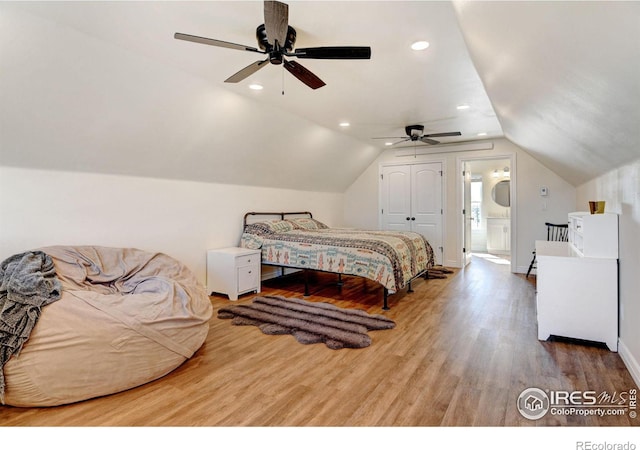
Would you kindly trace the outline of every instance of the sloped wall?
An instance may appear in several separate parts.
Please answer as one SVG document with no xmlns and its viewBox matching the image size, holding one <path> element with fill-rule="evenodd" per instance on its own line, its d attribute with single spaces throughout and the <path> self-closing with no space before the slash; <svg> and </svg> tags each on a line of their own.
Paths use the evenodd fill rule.
<svg viewBox="0 0 640 450">
<path fill-rule="evenodd" d="M 638 275 L 640 271 L 640 158 L 635 162 L 609 172 L 578 187 L 577 192 L 577 206 L 579 210 L 584 211 L 588 210 L 588 201 L 595 200 L 602 200 L 606 201 L 605 211 L 619 214 L 619 268 L 620 342 L 619 351 L 636 382 L 640 385 L 640 328 L 637 321 L 640 316 L 640 279 Z"/>
<path fill-rule="evenodd" d="M 137 248 L 167 253 L 188 265 L 204 284 L 206 277 L 206 249 L 238 245 L 241 234 L 243 215 L 249 211 L 313 210 L 314 216 L 332 226 L 342 225 L 343 198 L 342 194 L 172 180 L 112 175 L 10 168 L 0 166 L 0 260 L 21 252 L 41 246 L 56 245 L 96 245 Z"/>
</svg>

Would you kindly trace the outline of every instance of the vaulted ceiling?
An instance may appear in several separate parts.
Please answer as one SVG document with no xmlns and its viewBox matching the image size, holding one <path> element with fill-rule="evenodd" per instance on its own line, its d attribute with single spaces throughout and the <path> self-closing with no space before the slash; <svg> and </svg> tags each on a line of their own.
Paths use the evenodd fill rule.
<svg viewBox="0 0 640 450">
<path fill-rule="evenodd" d="M 289 22 L 297 31 L 297 46 L 365 45 L 373 48 L 371 61 L 297 60 L 328 84 L 314 91 L 276 65 L 267 66 L 237 85 L 222 81 L 263 55 L 175 40 L 175 31 L 257 47 L 254 29 L 264 21 L 262 1 L 220 2 L 0 2 L 0 161 L 1 165 L 108 173 L 324 191 L 343 192 L 387 147 L 375 137 L 403 136 L 405 125 L 423 124 L 426 134 L 460 130 L 461 137 L 438 139 L 447 143 L 505 136 L 575 185 L 640 157 L 640 2 L 565 2 L 289 1 Z M 416 40 L 430 41 L 429 49 L 415 52 L 408 47 Z M 259 92 L 247 88 L 254 81 L 265 88 Z"/>
<path fill-rule="evenodd" d="M 640 2 L 590 2 L 472 2 L 454 3 L 469 50 L 507 138 L 519 145 L 570 182 L 577 185 L 640 157 Z"/>
</svg>

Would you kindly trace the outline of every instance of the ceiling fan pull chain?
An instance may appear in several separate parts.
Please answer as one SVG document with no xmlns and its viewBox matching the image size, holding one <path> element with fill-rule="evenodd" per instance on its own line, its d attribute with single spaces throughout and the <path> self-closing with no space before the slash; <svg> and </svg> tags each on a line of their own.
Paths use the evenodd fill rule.
<svg viewBox="0 0 640 450">
<path fill-rule="evenodd" d="M 282 94 L 284 97 L 285 93 L 285 89 L 284 87 L 285 81 L 285 72 L 284 65 L 282 65 L 282 71 L 281 69 L 282 79 Z"/>
</svg>

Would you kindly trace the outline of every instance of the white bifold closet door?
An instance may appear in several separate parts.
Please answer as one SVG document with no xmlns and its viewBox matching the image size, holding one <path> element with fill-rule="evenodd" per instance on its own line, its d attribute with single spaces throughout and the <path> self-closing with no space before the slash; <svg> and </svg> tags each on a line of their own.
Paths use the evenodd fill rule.
<svg viewBox="0 0 640 450">
<path fill-rule="evenodd" d="M 407 231 L 417 232 L 425 236 L 433 248 L 436 264 L 442 264 L 443 252 L 442 220 L 443 216 L 442 201 L 442 166 L 441 162 L 404 165 L 391 165 L 382 167 L 381 176 L 381 227 L 386 230 Z"/>
</svg>

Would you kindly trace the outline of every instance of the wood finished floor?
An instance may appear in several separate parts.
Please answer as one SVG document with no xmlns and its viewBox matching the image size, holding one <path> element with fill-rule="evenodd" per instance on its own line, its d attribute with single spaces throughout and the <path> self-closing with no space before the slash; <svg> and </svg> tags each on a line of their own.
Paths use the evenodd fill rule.
<svg viewBox="0 0 640 450">
<path fill-rule="evenodd" d="M 417 280 L 412 294 L 402 292 L 390 297 L 391 310 L 383 313 L 397 323 L 396 329 L 370 332 L 373 345 L 364 349 L 329 350 L 324 344 L 301 345 L 291 336 L 266 336 L 254 327 L 233 327 L 228 320 L 212 318 L 207 342 L 191 359 L 165 377 L 129 391 L 70 405 L 48 408 L 0 407 L 0 426 L 540 426 L 561 425 L 584 426 L 638 426 L 638 419 L 619 417 L 547 416 L 535 422 L 522 418 L 516 409 L 516 398 L 527 387 L 557 390 L 587 390 L 619 392 L 637 388 L 618 354 L 601 348 L 562 342 L 537 341 L 534 279 L 509 273 L 508 267 L 475 258 L 467 268 L 456 271 L 446 279 Z M 359 278 L 346 277 L 343 289 L 330 285 L 315 291 L 309 300 L 328 301 L 342 307 L 359 308 L 372 313 L 381 313 L 382 292 L 379 286 Z M 262 293 L 302 297 L 301 276 L 264 283 Z M 223 296 L 212 296 L 214 311 L 230 302 Z M 335 280 L 333 275 L 319 274 L 312 276 L 319 283 Z M 237 303 L 251 302 L 252 295 L 244 295 Z"/>
</svg>

